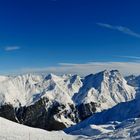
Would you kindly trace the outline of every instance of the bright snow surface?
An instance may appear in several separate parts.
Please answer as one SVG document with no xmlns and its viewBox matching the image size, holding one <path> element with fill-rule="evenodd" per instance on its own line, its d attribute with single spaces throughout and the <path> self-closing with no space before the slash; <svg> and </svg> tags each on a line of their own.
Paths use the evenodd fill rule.
<svg viewBox="0 0 140 140">
<path fill-rule="evenodd" d="M 87 76 L 83 78 L 77 75 L 71 75 L 57 76 L 53 74 L 49 74 L 48 76 L 44 77 L 39 75 L 35 75 L 29 74 L 12 77 L 0 77 L 0 104 L 9 103 L 13 105 L 14 106 L 28 106 L 34 103 L 40 99 L 44 97 L 47 97 L 50 101 L 53 100 L 66 105 L 69 104 L 73 104 L 78 105 L 78 104 L 94 102 L 100 104 L 99 110 L 107 109 L 112 107 L 121 102 L 123 102 L 131 100 L 135 98 L 135 91 L 133 87 L 128 85 L 126 81 L 120 73 L 116 70 L 111 70 L 113 71 L 104 71 L 96 74 L 92 74 Z"/>
<path fill-rule="evenodd" d="M 84 128 L 79 128 L 79 130 L 73 131 L 72 130 L 71 135 L 68 135 L 66 134 L 62 131 L 54 131 L 50 132 L 43 130 L 35 128 L 28 127 L 20 124 L 18 124 L 2 118 L 0 118 L 0 140 L 115 140 L 131 140 L 140 139 L 140 120 L 139 118 L 129 119 L 122 122 L 110 122 L 106 124 L 102 125 L 95 125 L 91 124 L 88 126 Z"/>
<path fill-rule="evenodd" d="M 1 118 L 0 119 L 0 140 L 75 140 L 79 137 L 75 136 L 73 136 L 65 134 L 63 131 L 56 131 L 50 132 L 43 130 L 35 128 L 28 127 L 20 124 L 15 123 L 11 121 Z"/>
<path fill-rule="evenodd" d="M 71 134 L 76 135 L 84 135 L 88 136 L 88 139 L 97 140 L 137 140 L 135 139 L 139 140 L 140 138 L 140 119 L 138 118 L 133 118 L 124 121 L 120 123 L 121 122 L 112 122 L 102 125 L 95 125 L 91 124 L 88 126 L 84 128 L 80 128 L 79 130 L 71 132 Z"/>
</svg>

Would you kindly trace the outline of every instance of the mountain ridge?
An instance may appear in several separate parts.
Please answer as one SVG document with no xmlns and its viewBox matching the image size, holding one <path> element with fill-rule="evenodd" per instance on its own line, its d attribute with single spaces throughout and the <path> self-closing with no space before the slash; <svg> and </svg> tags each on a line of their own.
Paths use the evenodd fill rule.
<svg viewBox="0 0 140 140">
<path fill-rule="evenodd" d="M 59 76 L 52 74 L 46 76 L 29 74 L 11 77 L 7 79 L 0 82 L 0 106 L 1 104 L 0 112 L 0 116 L 4 117 L 8 119 L 12 118 L 11 120 L 19 122 L 30 126 L 37 127 L 49 130 L 53 130 L 52 126 L 56 126 L 58 130 L 68 127 L 77 123 L 89 117 L 97 112 L 100 112 L 104 110 L 112 107 L 121 102 L 129 101 L 134 99 L 136 93 L 135 88 L 127 84 L 127 81 L 123 77 L 118 70 L 114 70 L 110 71 L 105 70 L 96 74 L 91 74 L 87 76 L 83 77 L 76 75 L 67 75 Z M 3 111 L 7 112 L 9 111 L 8 115 Z"/>
</svg>

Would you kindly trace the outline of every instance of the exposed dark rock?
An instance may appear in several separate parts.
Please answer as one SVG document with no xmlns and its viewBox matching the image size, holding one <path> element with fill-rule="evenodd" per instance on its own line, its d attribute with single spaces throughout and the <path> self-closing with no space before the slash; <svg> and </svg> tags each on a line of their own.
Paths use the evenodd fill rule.
<svg viewBox="0 0 140 140">
<path fill-rule="evenodd" d="M 16 118 L 16 114 L 15 110 L 12 105 L 8 104 L 6 104 L 0 107 L 0 116 L 9 120 L 16 122 L 18 122 L 18 120 Z"/>
<path fill-rule="evenodd" d="M 69 108 L 69 109 L 63 104 L 61 104 L 55 101 L 51 102 L 46 98 L 42 98 L 44 99 L 41 99 L 34 104 L 30 106 L 25 107 L 27 106 L 17 108 L 13 108 L 12 105 L 7 105 L 9 104 L 0 107 L 0 116 L 10 120 L 16 122 L 27 125 L 33 127 L 39 128 L 47 130 L 61 130 L 67 127 L 67 126 L 66 122 L 62 122 L 55 119 L 56 118 L 61 120 L 61 116 L 63 116 L 67 119 L 70 119 L 72 122 L 77 123 L 85 119 L 93 114 L 96 110 L 96 105 L 95 103 L 85 104 L 81 104 L 81 105 L 76 107 L 72 104 L 68 104 Z"/>
<path fill-rule="evenodd" d="M 77 107 L 79 115 L 80 120 L 83 120 L 89 117 L 95 113 L 96 111 L 96 105 L 97 107 L 96 103 L 92 102 L 91 103 L 85 104 L 81 104 L 78 106 Z"/>
</svg>

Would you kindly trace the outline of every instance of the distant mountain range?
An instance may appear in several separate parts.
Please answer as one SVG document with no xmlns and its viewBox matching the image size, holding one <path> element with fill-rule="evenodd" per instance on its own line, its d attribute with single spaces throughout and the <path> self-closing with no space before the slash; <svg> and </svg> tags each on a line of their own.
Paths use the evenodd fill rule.
<svg viewBox="0 0 140 140">
<path fill-rule="evenodd" d="M 122 102 L 127 102 L 132 100 L 137 97 L 138 88 L 136 87 L 139 82 L 139 78 L 130 76 L 125 78 L 120 74 L 118 70 L 108 71 L 106 70 L 96 74 L 91 74 L 87 76 L 83 77 L 76 75 L 67 75 L 57 76 L 53 74 L 50 74 L 46 76 L 29 74 L 16 76 L 0 76 L 0 116 L 19 123 L 34 127 L 41 128 L 48 130 L 61 130 L 76 124 L 86 119 L 96 113 L 113 107 L 118 104 Z"/>
</svg>

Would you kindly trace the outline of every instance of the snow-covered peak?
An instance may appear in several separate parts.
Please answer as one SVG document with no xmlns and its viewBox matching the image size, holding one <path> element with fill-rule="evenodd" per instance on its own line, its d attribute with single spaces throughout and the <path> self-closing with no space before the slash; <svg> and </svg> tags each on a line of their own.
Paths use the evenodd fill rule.
<svg viewBox="0 0 140 140">
<path fill-rule="evenodd" d="M 80 86 L 81 87 L 83 83 L 82 82 L 82 78 L 81 77 L 77 75 L 74 75 L 70 77 L 69 80 L 68 80 L 70 85 L 73 86 L 78 86 L 79 87 Z"/>
<path fill-rule="evenodd" d="M 61 76 L 65 79 L 69 79 L 72 75 L 73 74 L 64 74 Z"/>
<path fill-rule="evenodd" d="M 134 98 L 135 96 L 135 91 L 133 87 L 129 86 L 125 80 L 119 72 L 119 71 L 115 70 L 109 71 L 106 70 L 99 73 L 89 75 L 83 78 L 77 75 L 67 75 L 59 76 L 52 74 L 50 74 L 45 77 L 44 77 L 40 75 L 26 74 L 8 78 L 10 79 L 5 78 L 1 78 L 3 82 L 0 82 L 0 104 L 5 103 L 9 103 L 15 106 L 19 104 L 23 106 L 32 104 L 37 101 L 41 98 L 45 97 L 49 97 L 52 100 L 56 100 L 62 103 L 65 102 L 65 104 L 74 102 L 77 105 L 83 103 L 87 103 L 94 102 L 100 104 L 101 104 L 101 110 L 104 109 L 111 107 L 120 102 L 128 101 Z"/>
<path fill-rule="evenodd" d="M 105 70 L 105 71 L 95 74 L 91 74 L 85 77 L 85 78 L 83 81 L 83 85 L 80 89 L 79 93 L 75 95 L 73 99 L 74 99 L 75 103 L 79 104 L 86 103 L 94 102 L 99 104 L 100 102 L 101 106 L 101 109 L 106 109 L 111 107 L 117 104 L 118 103 L 127 101 L 131 100 L 135 98 L 135 89 L 127 84 L 126 80 L 123 77 L 119 72 L 118 70 L 114 70 L 110 71 Z"/>
<path fill-rule="evenodd" d="M 104 81 L 104 83 L 108 82 L 109 79 L 113 80 L 120 81 L 124 80 L 123 76 L 120 74 L 118 70 L 114 70 L 110 71 L 105 70 L 96 74 L 91 74 L 85 77 L 85 78 L 83 82 L 85 86 L 84 87 L 84 88 L 88 87 L 89 88 L 94 87 L 96 89 L 101 89 L 102 84 Z"/>
<path fill-rule="evenodd" d="M 60 103 L 69 104 L 67 103 L 73 104 L 72 97 L 73 95 L 79 91 L 79 89 L 82 85 L 81 77 L 77 75 L 69 76 L 71 75 L 67 76 L 58 76 L 51 74 L 49 74 L 45 79 L 42 84 L 42 87 L 44 87 L 44 92 L 42 97 L 46 97 L 52 100 L 55 100 Z"/>
<path fill-rule="evenodd" d="M 58 81 L 62 80 L 62 78 L 56 75 L 51 73 L 52 74 L 48 74 L 45 78 L 45 80 L 51 80 Z"/>
<path fill-rule="evenodd" d="M 49 99 L 58 101 L 58 102 L 67 104 L 69 103 L 73 103 L 72 98 L 73 95 L 79 91 L 79 89 L 82 85 L 81 79 L 80 77 L 76 75 L 67 77 L 58 76 L 53 74 L 50 74 L 45 77 L 41 76 L 43 75 L 24 74 L 26 75 L 21 75 L 8 78 L 10 79 L 5 78 L 1 78 L 3 82 L 0 83 L 0 95 L 1 99 L 0 100 L 0 104 L 2 104 L 6 103 L 11 104 L 15 106 L 20 106 L 18 105 L 26 106 L 24 105 L 29 106 L 30 104 L 34 104 L 37 101 L 44 97 L 48 97 Z"/>
<path fill-rule="evenodd" d="M 42 76 L 38 75 L 27 74 L 23 75 L 22 75 L 11 77 L 8 79 L 0 83 L 0 95 L 1 99 L 0 100 L 0 104 L 4 104 L 6 103 L 11 104 L 15 106 L 19 106 L 21 104 L 22 106 L 26 105 L 29 99 L 30 98 L 32 97 L 35 92 L 36 94 L 35 84 L 42 81 Z"/>
</svg>

